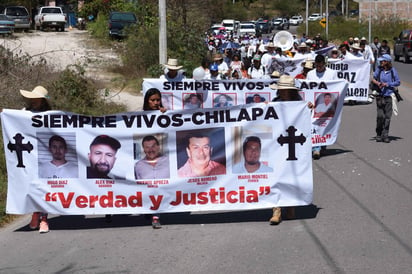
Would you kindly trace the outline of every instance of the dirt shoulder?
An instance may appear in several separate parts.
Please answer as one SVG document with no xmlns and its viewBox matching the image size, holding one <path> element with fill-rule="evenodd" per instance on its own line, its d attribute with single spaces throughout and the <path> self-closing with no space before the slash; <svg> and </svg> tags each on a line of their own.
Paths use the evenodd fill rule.
<svg viewBox="0 0 412 274">
<path fill-rule="evenodd" d="M 142 97 L 139 88 L 134 89 L 119 87 L 115 84 L 115 80 L 122 77 L 108 71 L 109 66 L 120 64 L 120 58 L 112 48 L 104 48 L 93 40 L 89 35 L 87 31 L 80 31 L 76 29 L 72 29 L 64 32 L 44 31 L 33 31 L 29 33 L 17 33 L 12 37 L 1 40 L 2 45 L 17 54 L 27 54 L 36 59 L 43 58 L 51 66 L 56 70 L 63 70 L 66 66 L 77 64 L 86 66 L 86 76 L 99 83 L 99 87 L 102 89 L 109 99 L 115 102 L 126 105 L 128 111 L 140 110 L 142 106 Z"/>
</svg>

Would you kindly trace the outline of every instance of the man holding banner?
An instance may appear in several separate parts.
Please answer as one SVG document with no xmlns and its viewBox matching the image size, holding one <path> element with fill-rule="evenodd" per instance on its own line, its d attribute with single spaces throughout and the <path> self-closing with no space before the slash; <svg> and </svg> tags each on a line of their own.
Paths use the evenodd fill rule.
<svg viewBox="0 0 412 274">
<path fill-rule="evenodd" d="M 324 56 L 320 54 L 315 57 L 315 63 L 314 65 L 315 69 L 308 72 L 307 76 L 307 80 L 310 81 L 317 81 L 334 80 L 338 80 L 337 72 L 327 67 L 326 68 L 326 63 L 325 56 Z M 314 160 L 320 159 L 320 156 L 321 146 L 314 146 L 312 150 L 312 156 Z M 317 106 L 314 107 L 317 108 Z"/>
</svg>

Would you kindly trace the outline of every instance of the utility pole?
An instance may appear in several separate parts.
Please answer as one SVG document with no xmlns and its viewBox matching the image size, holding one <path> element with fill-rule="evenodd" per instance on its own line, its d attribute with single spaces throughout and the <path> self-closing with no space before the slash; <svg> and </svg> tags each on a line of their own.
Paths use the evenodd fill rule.
<svg viewBox="0 0 412 274">
<path fill-rule="evenodd" d="M 328 0 L 326 0 L 326 9 L 325 7 L 326 12 L 325 10 L 326 16 L 326 38 L 328 41 L 328 31 L 329 17 L 329 13 L 328 4 L 329 6 Z"/>
<path fill-rule="evenodd" d="M 308 30 L 308 24 L 309 8 L 309 0 L 306 0 L 306 16 L 305 20 L 306 24 L 306 35 L 309 35 Z"/>
<path fill-rule="evenodd" d="M 166 0 L 159 0 L 159 64 L 165 64 L 167 61 L 167 36 L 166 15 Z"/>
</svg>

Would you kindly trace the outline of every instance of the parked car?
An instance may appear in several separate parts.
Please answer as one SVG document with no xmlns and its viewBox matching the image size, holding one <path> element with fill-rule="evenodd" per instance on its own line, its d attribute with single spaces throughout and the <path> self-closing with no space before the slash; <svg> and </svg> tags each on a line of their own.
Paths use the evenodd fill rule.
<svg viewBox="0 0 412 274">
<path fill-rule="evenodd" d="M 412 30 L 403 30 L 399 35 L 399 36 L 394 38 L 395 42 L 394 47 L 394 51 L 395 61 L 399 61 L 400 57 L 404 57 L 404 62 L 407 63 L 409 62 L 412 56 Z"/>
<path fill-rule="evenodd" d="M 256 33 L 255 24 L 250 22 L 241 22 L 239 25 L 238 32 L 238 36 L 249 35 L 255 35 Z"/>
<path fill-rule="evenodd" d="M 0 34 L 5 35 L 9 35 L 13 34 L 15 26 L 15 24 L 13 20 L 9 18 L 5 15 L 4 14 L 0 14 Z"/>
<path fill-rule="evenodd" d="M 350 17 L 354 17 L 359 16 L 359 10 L 357 9 L 353 10 L 351 10 L 349 11 L 349 15 Z"/>
<path fill-rule="evenodd" d="M 308 21 L 317 21 L 322 19 L 324 17 L 319 13 L 315 13 L 311 14 L 308 18 Z"/>
<path fill-rule="evenodd" d="M 26 8 L 22 6 L 9 6 L 4 8 L 1 12 L 3 14 L 7 16 L 8 18 L 13 20 L 15 24 L 15 29 L 24 30 L 29 30 L 31 27 L 31 17 Z"/>
<path fill-rule="evenodd" d="M 292 25 L 298 25 L 302 23 L 303 23 L 303 17 L 300 15 L 294 15 L 296 16 L 292 16 L 289 20 L 289 24 Z"/>
<path fill-rule="evenodd" d="M 264 33 L 266 34 L 271 32 L 272 30 L 268 20 L 262 20 L 260 21 L 256 21 L 255 26 L 256 33 Z"/>
<path fill-rule="evenodd" d="M 109 29 L 109 36 L 113 38 L 118 38 L 125 37 L 126 33 L 124 32 L 124 28 L 128 27 L 133 24 L 137 24 L 137 18 L 135 14 L 131 12 L 111 12 L 109 16 L 109 21 L 108 25 Z"/>
<path fill-rule="evenodd" d="M 274 20 L 274 28 L 278 29 L 279 30 L 289 29 L 289 23 L 288 19 L 284 18 L 278 18 Z"/>
<path fill-rule="evenodd" d="M 328 16 L 330 17 L 341 16 L 343 15 L 341 11 L 337 10 L 334 10 L 328 13 L 330 14 Z"/>
</svg>

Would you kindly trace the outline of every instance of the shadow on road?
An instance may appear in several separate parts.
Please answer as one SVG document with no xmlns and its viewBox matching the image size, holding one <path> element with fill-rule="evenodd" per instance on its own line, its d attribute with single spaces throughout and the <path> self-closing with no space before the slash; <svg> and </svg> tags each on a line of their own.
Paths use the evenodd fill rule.
<svg viewBox="0 0 412 274">
<path fill-rule="evenodd" d="M 180 213 L 165 213 L 160 215 L 162 225 L 195 224 L 208 224 L 229 223 L 252 222 L 268 222 L 272 214 L 272 209 L 265 209 L 261 210 L 239 211 L 204 213 L 192 213 L 188 212 Z M 58 216 L 49 218 L 49 223 L 51 230 L 64 230 L 97 229 L 105 228 L 151 226 L 151 219 L 143 215 L 113 215 L 110 223 L 105 222 L 105 215 L 92 215 L 88 216 L 80 215 Z M 296 207 L 296 220 L 305 219 L 311 219 L 316 218 L 317 214 L 321 208 L 312 204 L 307 206 L 302 206 Z M 27 224 L 24 226 L 14 231 L 19 232 L 32 231 Z"/>
</svg>

